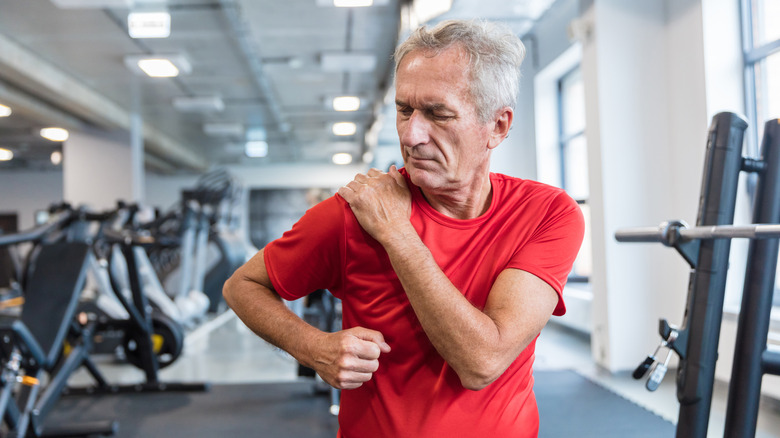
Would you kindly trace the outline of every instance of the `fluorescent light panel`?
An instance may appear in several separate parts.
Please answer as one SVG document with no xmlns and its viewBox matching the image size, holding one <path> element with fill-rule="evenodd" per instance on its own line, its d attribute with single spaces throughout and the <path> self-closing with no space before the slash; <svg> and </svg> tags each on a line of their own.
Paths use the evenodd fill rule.
<svg viewBox="0 0 780 438">
<path fill-rule="evenodd" d="M 332 162 L 335 164 L 342 165 L 346 165 L 351 163 L 353 159 L 351 154 L 342 152 L 343 153 L 337 153 L 332 156 Z"/>
<path fill-rule="evenodd" d="M 51 0 L 52 3 L 59 8 L 64 9 L 97 9 L 120 8 L 128 8 L 132 6 L 133 2 L 132 0 Z"/>
<path fill-rule="evenodd" d="M 333 0 L 333 5 L 337 7 L 367 7 L 373 5 L 373 0 Z"/>
<path fill-rule="evenodd" d="M 321 0 L 316 0 L 316 5 L 320 7 L 354 7 L 377 6 L 383 6 L 388 4 L 389 0 Z"/>
<path fill-rule="evenodd" d="M 0 104 L 0 117 L 7 117 L 11 115 L 12 113 L 12 109 L 6 105 Z"/>
<path fill-rule="evenodd" d="M 162 58 L 158 59 L 143 59 L 138 61 L 137 63 L 140 69 L 150 77 L 175 77 L 179 75 L 179 70 L 169 59 Z"/>
<path fill-rule="evenodd" d="M 13 152 L 9 150 L 4 148 L 0 148 L 0 161 L 9 161 L 14 158 L 13 157 Z"/>
<path fill-rule="evenodd" d="M 360 107 L 360 98 L 356 96 L 341 96 L 335 97 L 332 101 L 332 106 L 334 110 L 339 111 L 357 111 Z"/>
<path fill-rule="evenodd" d="M 245 145 L 245 154 L 249 157 L 255 158 L 259 157 L 263 157 L 267 156 L 268 152 L 268 146 L 267 142 L 263 141 L 248 141 Z"/>
<path fill-rule="evenodd" d="M 166 38 L 170 36 L 170 30 L 171 18 L 169 13 L 164 11 L 156 11 L 154 12 L 132 12 L 128 14 L 128 32 L 131 38 Z"/>
<path fill-rule="evenodd" d="M 66 141 L 69 137 L 69 132 L 65 129 L 57 127 L 48 127 L 40 130 L 40 135 L 44 138 L 51 141 L 56 142 L 61 142 Z"/>
<path fill-rule="evenodd" d="M 413 8 L 419 22 L 424 23 L 449 11 L 452 7 L 453 0 L 413 0 Z"/>
<path fill-rule="evenodd" d="M 125 63 L 128 68 L 139 73 L 142 72 L 151 77 L 174 77 L 181 73 L 186 74 L 191 72 L 191 66 L 188 60 L 182 54 L 156 54 L 154 55 L 129 55 L 124 58 Z"/>
<path fill-rule="evenodd" d="M 355 123 L 351 122 L 339 122 L 333 124 L 332 129 L 333 134 L 339 136 L 348 136 L 353 135 L 357 132 L 357 127 Z"/>
</svg>

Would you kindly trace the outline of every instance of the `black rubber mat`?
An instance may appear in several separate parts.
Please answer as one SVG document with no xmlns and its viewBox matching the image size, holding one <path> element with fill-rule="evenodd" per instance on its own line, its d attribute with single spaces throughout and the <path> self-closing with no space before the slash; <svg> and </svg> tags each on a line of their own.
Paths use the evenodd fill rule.
<svg viewBox="0 0 780 438">
<path fill-rule="evenodd" d="M 186 438 L 203 437 L 272 437 L 299 438 L 336 437 L 337 419 L 329 414 L 329 396 L 315 395 L 312 384 L 307 382 L 287 383 L 234 385 L 216 385 L 203 393 L 130 394 L 98 396 L 75 396 L 63 398 L 51 416 L 50 423 L 115 419 L 119 421 L 118 438 L 144 437 Z M 652 438 L 673 437 L 674 426 L 656 415 L 612 393 L 571 371 L 541 371 L 536 373 L 535 391 L 539 405 L 541 421 L 540 437 L 548 438 L 589 437 Z"/>
<path fill-rule="evenodd" d="M 602 387 L 572 371 L 540 371 L 535 373 L 535 383 L 534 387 L 540 414 L 540 438 L 559 438 L 566 437 L 589 438 L 670 438 L 675 436 L 675 427 L 672 423 Z"/>
</svg>

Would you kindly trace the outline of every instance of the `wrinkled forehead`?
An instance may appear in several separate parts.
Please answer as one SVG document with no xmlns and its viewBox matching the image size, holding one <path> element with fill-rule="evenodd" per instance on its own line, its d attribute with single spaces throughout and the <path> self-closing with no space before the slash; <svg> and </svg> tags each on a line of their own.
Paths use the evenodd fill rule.
<svg viewBox="0 0 780 438">
<path fill-rule="evenodd" d="M 453 68 L 462 74 L 466 73 L 466 78 L 471 79 L 470 56 L 465 50 L 455 45 L 451 45 L 442 49 L 421 48 L 410 51 L 400 60 L 394 79 L 397 88 L 398 78 L 404 73 L 438 69 L 446 69 Z M 435 71 L 429 71 L 435 75 Z"/>
</svg>

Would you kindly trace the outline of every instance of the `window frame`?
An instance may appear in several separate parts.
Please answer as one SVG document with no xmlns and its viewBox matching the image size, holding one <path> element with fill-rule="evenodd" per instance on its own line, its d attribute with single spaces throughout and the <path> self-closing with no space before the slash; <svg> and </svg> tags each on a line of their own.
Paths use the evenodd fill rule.
<svg viewBox="0 0 780 438">
<path fill-rule="evenodd" d="M 556 80 L 556 106 L 558 126 L 558 150 L 560 181 L 560 186 L 563 190 L 567 190 L 566 171 L 566 149 L 570 141 L 580 136 L 585 136 L 585 127 L 567 135 L 567 130 L 565 125 L 564 108 L 566 104 L 565 100 L 564 85 L 568 78 L 579 71 L 581 75 L 581 64 L 577 63 Z M 578 275 L 570 273 L 567 281 L 570 283 L 582 283 L 586 284 L 590 283 L 590 276 Z M 588 205 L 588 199 L 574 198 L 578 205 Z"/>
</svg>

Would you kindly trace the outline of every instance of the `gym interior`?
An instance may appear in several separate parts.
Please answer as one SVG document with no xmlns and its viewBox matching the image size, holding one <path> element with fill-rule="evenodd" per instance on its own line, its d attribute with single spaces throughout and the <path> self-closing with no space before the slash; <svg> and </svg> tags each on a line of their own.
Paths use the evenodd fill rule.
<svg viewBox="0 0 780 438">
<path fill-rule="evenodd" d="M 563 293 L 567 314 L 552 318 L 538 337 L 534 373 L 541 437 L 780 437 L 780 281 L 776 276 L 780 212 L 780 2 L 773 0 L 371 0 L 0 0 L 0 387 L 1 436 L 111 436 L 124 437 L 233 436 L 336 437 L 340 394 L 291 357 L 253 334 L 225 304 L 220 291 L 227 277 L 260 249 L 289 229 L 308 208 L 331 196 L 358 173 L 402 164 L 395 124 L 392 52 L 415 27 L 448 19 L 481 18 L 504 22 L 524 41 L 526 53 L 512 131 L 491 157 L 491 171 L 562 187 L 580 206 L 586 221 L 585 239 Z M 339 330 L 341 304 L 325 290 L 287 305 L 304 319 L 323 330 Z M 146 69 L 153 61 L 165 61 L 161 72 Z"/>
</svg>

